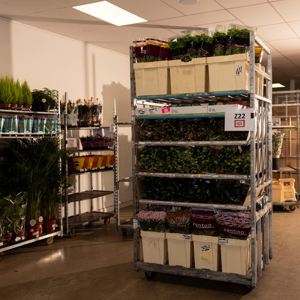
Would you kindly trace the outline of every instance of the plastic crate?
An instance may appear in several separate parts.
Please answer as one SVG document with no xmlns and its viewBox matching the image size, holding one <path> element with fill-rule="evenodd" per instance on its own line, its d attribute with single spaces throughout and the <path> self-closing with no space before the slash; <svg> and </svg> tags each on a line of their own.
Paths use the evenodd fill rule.
<svg viewBox="0 0 300 300">
<path fill-rule="evenodd" d="M 142 231 L 141 230 L 142 244 L 143 256 L 144 262 L 148 263 L 165 264 L 166 264 L 167 258 L 166 233 L 162 232 Z"/>
<path fill-rule="evenodd" d="M 245 240 L 233 239 L 219 239 L 219 244 L 221 244 L 221 252 L 222 272 L 229 273 L 234 273 L 243 275 L 247 275 L 249 269 L 251 265 L 251 247 L 250 238 Z"/>
<path fill-rule="evenodd" d="M 136 96 L 151 95 L 164 95 L 169 93 L 168 74 L 168 61 L 155 61 L 157 62 L 139 63 L 135 63 L 134 66 L 135 77 L 136 89 Z"/>
<path fill-rule="evenodd" d="M 291 178 L 285 178 L 283 179 L 279 179 L 279 183 L 283 184 L 282 185 L 283 191 L 283 195 L 284 201 L 296 201 L 296 196 L 295 183 L 295 179 Z"/>
<path fill-rule="evenodd" d="M 218 237 L 201 235 L 192 235 L 194 254 L 195 268 L 200 269 L 207 269 L 215 271 L 218 271 L 219 258 L 219 254 Z"/>
<path fill-rule="evenodd" d="M 173 233 L 166 233 L 168 252 L 169 265 L 174 266 L 182 266 L 188 268 L 192 266 L 193 255 L 192 250 L 192 236 L 187 234 Z"/>
<path fill-rule="evenodd" d="M 169 61 L 170 76 L 171 88 L 171 94 L 195 93 L 200 92 L 205 92 L 206 58 L 195 58 L 188 62 L 184 62 L 180 60 L 173 60 Z"/>
<path fill-rule="evenodd" d="M 249 57 L 247 53 L 233 55 L 223 56 L 208 57 L 207 59 L 209 79 L 209 92 L 223 91 L 244 90 L 250 90 L 249 81 Z"/>
<path fill-rule="evenodd" d="M 272 201 L 275 202 L 279 203 L 284 202 L 284 197 L 283 186 L 279 181 L 275 180 L 273 180 L 272 183 Z"/>
</svg>

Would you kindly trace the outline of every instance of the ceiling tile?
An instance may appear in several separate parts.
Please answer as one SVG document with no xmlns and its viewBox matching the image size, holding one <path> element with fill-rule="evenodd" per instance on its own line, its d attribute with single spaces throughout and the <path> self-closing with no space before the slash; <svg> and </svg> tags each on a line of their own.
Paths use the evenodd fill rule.
<svg viewBox="0 0 300 300">
<path fill-rule="evenodd" d="M 297 53 L 296 55 L 289 55 L 289 60 L 293 62 L 293 63 L 299 67 L 300 67 L 300 57 Z"/>
<path fill-rule="evenodd" d="M 300 13 L 299 15 L 300 7 L 300 1 L 298 0 L 283 0 L 285 1 L 280 1 L 272 2 L 272 5 L 275 7 L 285 20 L 286 21 L 293 21 L 300 20 Z"/>
<path fill-rule="evenodd" d="M 101 43 L 91 43 L 94 45 L 101 47 L 118 52 L 124 54 L 129 55 L 129 47 L 126 46 L 126 45 L 118 43 L 105 43 L 99 42 Z"/>
<path fill-rule="evenodd" d="M 294 22 L 289 22 L 289 24 L 291 27 L 296 33 L 300 38 L 300 21 L 296 21 Z"/>
<path fill-rule="evenodd" d="M 39 12 L 30 14 L 30 16 L 37 17 L 44 17 L 46 22 L 48 18 L 56 18 L 64 20 L 80 20 L 105 22 L 98 19 L 87 14 L 81 13 L 81 12 L 70 7 L 67 8 L 51 9 L 44 11 Z"/>
<path fill-rule="evenodd" d="M 151 23 L 154 23 L 164 25 L 185 26 L 196 26 L 205 24 L 209 23 L 213 23 L 217 22 L 221 23 L 224 21 L 228 21 L 233 19 L 232 15 L 224 10 L 222 11 L 218 11 L 210 12 L 199 14 L 187 16 L 174 18 L 170 19 L 153 22 Z"/>
<path fill-rule="evenodd" d="M 248 26 L 253 26 L 266 25 L 280 23 L 284 22 L 283 20 L 278 13 L 274 10 L 270 4 L 261 4 L 263 5 L 258 5 L 247 7 L 230 9 L 230 12 L 243 22 Z"/>
<path fill-rule="evenodd" d="M 300 39 L 298 38 L 295 39 L 276 40 L 268 42 L 273 46 L 273 47 L 284 55 L 287 56 L 296 54 L 299 55 L 300 43 Z"/>
<path fill-rule="evenodd" d="M 236 25 L 243 26 L 243 25 L 240 21 L 236 19 L 233 19 L 225 22 L 221 22 L 213 23 L 203 24 L 202 26 L 209 29 L 210 32 L 214 32 L 216 28 L 216 26 L 220 25 L 224 27 L 224 31 L 227 31 L 230 26 L 232 25 Z"/>
<path fill-rule="evenodd" d="M 181 16 L 182 14 L 159 0 L 150 0 L 152 1 L 146 0 L 110 0 L 110 2 L 121 7 L 122 8 L 127 10 L 133 13 L 150 21 L 152 20 L 156 20 Z"/>
<path fill-rule="evenodd" d="M 163 2 L 174 8 L 184 14 L 187 15 L 211 11 L 218 10 L 222 9 L 222 7 L 214 1 L 208 0 L 202 0 L 197 2 L 197 4 L 193 5 L 187 5 L 181 4 L 177 1 L 171 0 L 160 0 Z"/>
<path fill-rule="evenodd" d="M 3 15 L 22 15 L 30 13 L 36 13 L 34 12 L 44 11 L 49 9 L 66 7 L 66 3 L 64 1 L 54 0 L 49 1 L 45 0 L 32 0 L 28 1 L 18 0 L 1 0 L 1 3 L 6 4 L 8 5 L 3 7 L 1 5 L 0 10 L 0 14 Z"/>
<path fill-rule="evenodd" d="M 282 24 L 270 25 L 258 27 L 257 32 L 260 37 L 267 41 L 278 40 L 284 39 L 297 38 L 296 34 L 294 33 L 286 23 L 280 23 Z"/>
<path fill-rule="evenodd" d="M 227 8 L 241 7 L 245 6 L 249 6 L 262 3 L 267 2 L 267 0 L 215 0 L 224 7 Z"/>
<path fill-rule="evenodd" d="M 32 26 L 40 28 L 44 30 L 46 30 L 65 35 L 76 33 L 83 33 L 83 32 L 95 30 L 100 29 L 104 26 L 100 24 L 99 25 L 79 24 L 69 23 L 51 22 L 27 20 L 26 21 L 22 21 L 22 23 Z"/>
</svg>

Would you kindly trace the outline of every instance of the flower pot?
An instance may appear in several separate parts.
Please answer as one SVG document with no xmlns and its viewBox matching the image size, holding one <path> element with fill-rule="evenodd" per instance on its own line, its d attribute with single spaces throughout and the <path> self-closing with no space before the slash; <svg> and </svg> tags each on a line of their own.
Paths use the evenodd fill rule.
<svg viewBox="0 0 300 300">
<path fill-rule="evenodd" d="M 37 238 L 40 236 L 39 223 L 35 220 L 32 219 L 27 226 L 27 237 L 28 239 Z"/>
<path fill-rule="evenodd" d="M 43 217 L 41 216 L 36 220 L 32 219 L 27 226 L 27 238 L 31 239 L 33 238 L 37 238 L 41 236 L 43 232 Z"/>
<path fill-rule="evenodd" d="M 43 224 L 44 232 L 47 234 L 52 233 L 56 231 L 57 224 L 57 220 L 55 219 L 50 219 L 52 220 L 46 219 L 44 219 Z"/>
<path fill-rule="evenodd" d="M 279 170 L 280 166 L 280 162 L 278 157 L 273 157 L 272 160 L 272 166 L 273 170 Z"/>
<path fill-rule="evenodd" d="M 11 108 L 11 104 L 9 103 L 0 103 L 0 109 L 10 109 Z"/>
</svg>

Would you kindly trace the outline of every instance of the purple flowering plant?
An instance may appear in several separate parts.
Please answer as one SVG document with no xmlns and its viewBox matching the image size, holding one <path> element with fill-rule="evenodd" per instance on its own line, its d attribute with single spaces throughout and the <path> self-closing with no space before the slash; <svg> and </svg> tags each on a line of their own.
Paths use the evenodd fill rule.
<svg viewBox="0 0 300 300">
<path fill-rule="evenodd" d="M 142 210 L 137 214 L 137 218 L 140 224 L 141 229 L 145 231 L 152 231 L 161 232 L 165 231 L 166 219 L 166 212 L 162 211 L 150 211 Z"/>
</svg>

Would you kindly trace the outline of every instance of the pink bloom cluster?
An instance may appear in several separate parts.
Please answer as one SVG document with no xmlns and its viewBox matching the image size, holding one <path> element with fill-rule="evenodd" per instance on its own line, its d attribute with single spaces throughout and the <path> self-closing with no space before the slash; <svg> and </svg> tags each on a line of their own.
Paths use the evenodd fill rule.
<svg viewBox="0 0 300 300">
<path fill-rule="evenodd" d="M 138 220 L 141 221 L 154 221 L 158 222 L 165 221 L 166 217 L 166 212 L 162 211 L 147 211 L 141 210 L 137 215 Z"/>
</svg>

